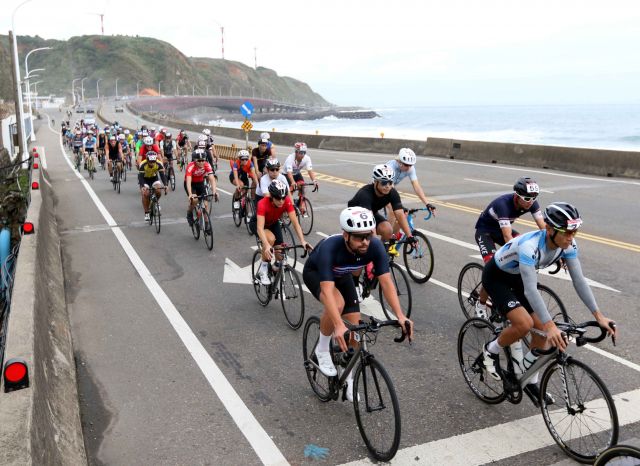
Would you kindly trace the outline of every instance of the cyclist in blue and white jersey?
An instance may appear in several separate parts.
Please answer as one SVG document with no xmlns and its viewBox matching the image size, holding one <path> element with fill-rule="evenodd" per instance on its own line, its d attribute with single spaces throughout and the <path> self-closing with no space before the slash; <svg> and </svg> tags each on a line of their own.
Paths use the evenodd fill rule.
<svg viewBox="0 0 640 466">
<path fill-rule="evenodd" d="M 373 234 L 376 226 L 374 214 L 369 210 L 361 207 L 350 207 L 343 210 L 340 215 L 340 225 L 343 232 L 324 239 L 314 248 L 304 266 L 303 273 L 303 281 L 313 296 L 323 304 L 323 313 L 321 317 L 319 338 L 315 353 L 321 373 L 329 377 L 337 375 L 337 371 L 331 359 L 330 346 L 332 335 L 343 352 L 349 350 L 344 335 L 348 330 L 343 322 L 343 318 L 356 326 L 360 320 L 360 309 L 352 274 L 361 270 L 369 261 L 375 264 L 375 271 L 384 294 L 403 329 L 405 329 L 405 322 L 409 322 L 410 340 L 413 334 L 413 323 L 406 318 L 401 308 L 389 270 L 389 260 L 382 241 Z M 347 379 L 347 399 L 353 402 L 353 379 L 351 375 Z"/>
<path fill-rule="evenodd" d="M 496 245 L 501 246 L 520 234 L 511 228 L 515 220 L 528 212 L 532 215 L 539 229 L 544 231 L 545 225 L 539 204 L 537 200 L 540 190 L 539 186 L 535 180 L 529 177 L 519 177 L 513 185 L 513 193 L 504 194 L 493 200 L 480 215 L 475 226 L 476 230 L 475 238 L 484 262 L 487 263 L 493 256 L 497 249 Z M 477 317 L 486 319 L 488 316 L 486 308 L 487 294 L 482 287 L 479 291 L 479 299 L 476 303 L 475 313 Z"/>
<path fill-rule="evenodd" d="M 556 202 L 549 205 L 544 212 L 545 229 L 527 233 L 514 238 L 497 251 L 491 260 L 484 267 L 482 281 L 484 287 L 492 298 L 493 306 L 512 323 L 500 333 L 498 338 L 484 346 L 484 364 L 490 376 L 500 381 L 499 354 L 501 349 L 517 341 L 527 335 L 532 328 L 546 332 L 546 339 L 538 334 L 533 332 L 530 348 L 545 349 L 549 344 L 565 351 L 567 344 L 553 320 L 537 287 L 537 270 L 549 266 L 560 258 L 564 259 L 577 293 L 582 301 L 602 328 L 606 329 L 610 335 L 615 336 L 616 330 L 612 320 L 603 315 L 583 274 L 578 256 L 578 249 L 575 238 L 582 221 L 576 208 L 570 204 L 563 202 Z M 530 395 L 540 399 L 537 383 L 538 374 L 535 374 L 524 390 Z M 536 360 L 530 351 L 525 357 L 524 364 L 526 370 Z"/>
<path fill-rule="evenodd" d="M 85 165 L 88 157 L 92 157 L 94 162 L 93 169 L 94 173 L 96 171 L 97 161 L 95 155 L 96 148 L 97 144 L 97 140 L 92 131 L 88 131 L 86 136 L 83 140 L 83 150 L 85 162 Z"/>
</svg>

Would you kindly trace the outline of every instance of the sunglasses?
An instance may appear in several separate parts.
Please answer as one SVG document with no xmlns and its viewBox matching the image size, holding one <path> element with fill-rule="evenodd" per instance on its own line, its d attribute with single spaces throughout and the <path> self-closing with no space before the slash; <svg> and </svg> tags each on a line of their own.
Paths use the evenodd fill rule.
<svg viewBox="0 0 640 466">
<path fill-rule="evenodd" d="M 351 237 L 361 242 L 366 241 L 371 241 L 372 236 L 373 234 L 372 233 L 366 234 L 357 234 L 353 233 L 352 232 Z"/>
<path fill-rule="evenodd" d="M 516 195 L 524 201 L 524 202 L 528 202 L 535 201 L 537 197 L 538 196 L 523 196 L 519 194 Z"/>
<path fill-rule="evenodd" d="M 393 185 L 393 181 L 383 180 L 378 182 L 383 186 L 383 187 Z"/>
<path fill-rule="evenodd" d="M 197 160 L 194 162 L 199 163 L 203 163 L 206 161 L 202 160 Z"/>
<path fill-rule="evenodd" d="M 268 171 L 278 171 L 281 169 L 278 167 L 274 168 L 268 168 Z"/>
</svg>

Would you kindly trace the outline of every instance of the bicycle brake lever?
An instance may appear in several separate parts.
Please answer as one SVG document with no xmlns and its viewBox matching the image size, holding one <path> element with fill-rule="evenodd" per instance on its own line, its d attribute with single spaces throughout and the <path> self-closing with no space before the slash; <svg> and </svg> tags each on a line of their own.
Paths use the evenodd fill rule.
<svg viewBox="0 0 640 466">
<path fill-rule="evenodd" d="M 614 322 L 610 322 L 609 325 L 610 328 L 615 331 L 616 327 L 616 323 Z M 614 347 L 616 346 L 616 339 L 615 334 L 612 334 L 611 336 Z"/>
</svg>

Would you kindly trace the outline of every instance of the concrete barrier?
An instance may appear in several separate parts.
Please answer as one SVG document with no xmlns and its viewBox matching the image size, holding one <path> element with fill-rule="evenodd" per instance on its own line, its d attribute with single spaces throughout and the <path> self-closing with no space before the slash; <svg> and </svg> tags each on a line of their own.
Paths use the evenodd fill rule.
<svg viewBox="0 0 640 466">
<path fill-rule="evenodd" d="M 394 155 L 403 147 L 410 147 L 419 155 L 431 156 L 490 163 L 497 163 L 521 166 L 536 167 L 602 176 L 640 178 L 640 152 L 522 144 L 460 140 L 429 137 L 426 141 L 397 139 L 336 136 L 270 132 L 276 148 L 291 148 L 295 142 L 304 141 L 311 148 L 341 151 L 384 153 Z M 140 117 L 160 125 L 186 129 L 191 131 L 200 132 L 206 126 L 180 121 L 167 120 L 143 113 Z M 245 133 L 239 128 L 208 126 L 215 135 L 240 139 L 244 139 Z M 249 140 L 253 142 L 257 141 L 260 131 L 250 131 Z M 286 149 L 278 152 L 279 155 L 289 153 Z"/>
<path fill-rule="evenodd" d="M 4 387 L 0 385 L 0 465 L 76 465 L 87 464 L 80 418 L 73 350 L 65 298 L 59 236 L 55 214 L 53 192 L 44 172 L 40 170 L 39 176 L 40 190 L 33 191 L 26 219 L 35 225 L 35 234 L 23 236 L 19 252 L 8 327 L 5 360 L 15 357 L 26 359 L 29 369 L 30 387 L 4 394 Z"/>
</svg>

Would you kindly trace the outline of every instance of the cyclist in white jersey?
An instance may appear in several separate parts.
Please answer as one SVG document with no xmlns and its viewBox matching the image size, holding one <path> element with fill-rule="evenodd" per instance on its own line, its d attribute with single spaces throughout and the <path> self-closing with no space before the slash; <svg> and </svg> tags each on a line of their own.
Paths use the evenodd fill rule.
<svg viewBox="0 0 640 466">
<path fill-rule="evenodd" d="M 514 238 L 504 245 L 485 266 L 482 278 L 483 285 L 491 297 L 494 306 L 510 321 L 511 325 L 503 330 L 498 338 L 485 345 L 484 354 L 484 364 L 490 376 L 497 380 L 501 380 L 499 361 L 499 355 L 502 348 L 515 342 L 527 335 L 533 327 L 546 333 L 546 340 L 536 333 L 532 334 L 531 349 L 536 348 L 545 349 L 550 344 L 563 350 L 566 350 L 567 343 L 552 319 L 537 288 L 537 270 L 548 266 L 560 258 L 565 259 L 568 270 L 578 295 L 600 325 L 612 336 L 617 335 L 614 322 L 603 315 L 583 274 L 578 257 L 578 248 L 574 238 L 582 222 L 577 209 L 570 204 L 563 202 L 556 202 L 549 205 L 544 211 L 545 229 L 532 232 Z M 536 384 L 539 375 L 535 374 L 525 389 L 539 398 L 539 390 Z M 530 351 L 525 357 L 525 369 L 531 366 L 536 357 Z"/>
</svg>

